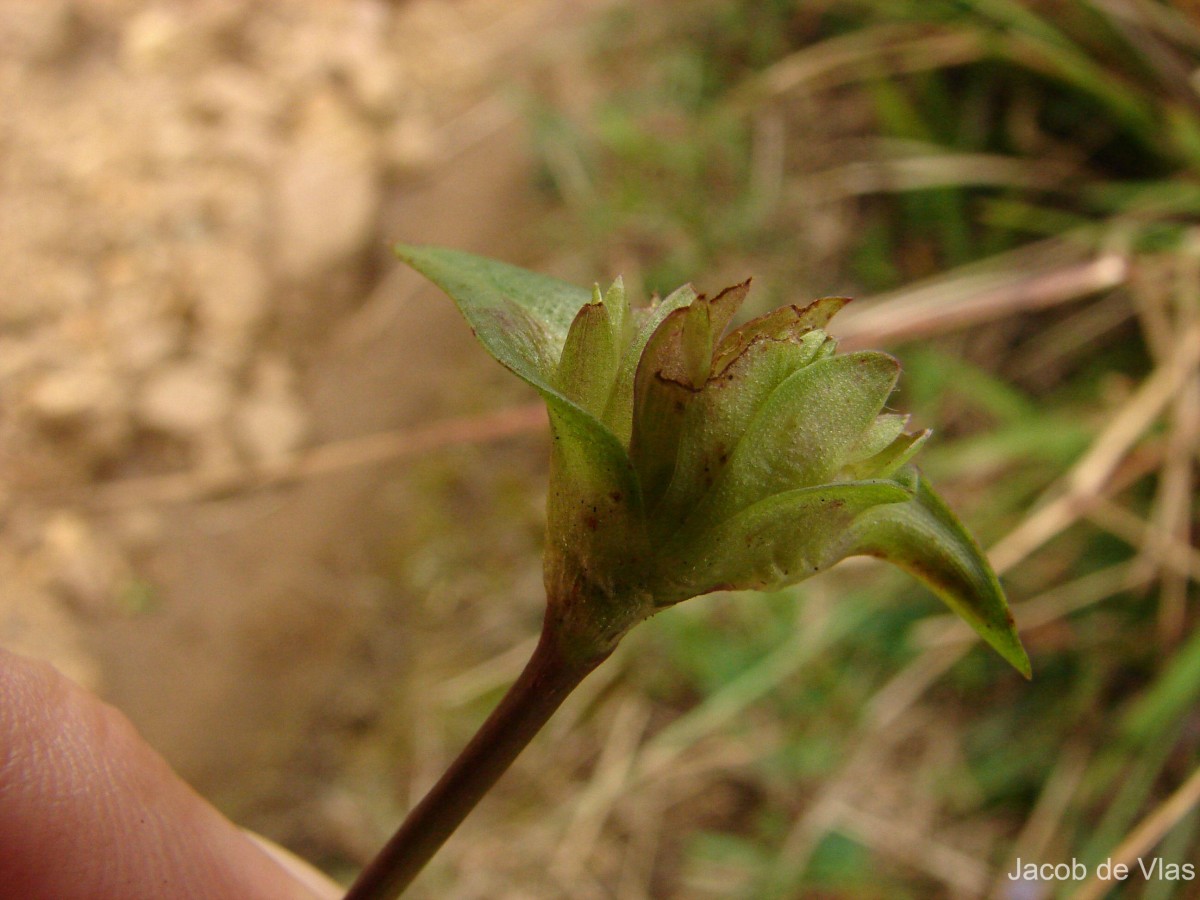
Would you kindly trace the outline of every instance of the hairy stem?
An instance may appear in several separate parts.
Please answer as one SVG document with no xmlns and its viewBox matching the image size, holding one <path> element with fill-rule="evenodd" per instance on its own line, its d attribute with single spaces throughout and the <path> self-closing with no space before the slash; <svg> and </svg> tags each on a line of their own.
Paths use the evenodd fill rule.
<svg viewBox="0 0 1200 900">
<path fill-rule="evenodd" d="M 439 781 L 409 815 L 391 839 L 362 872 L 348 892 L 344 900 L 391 900 L 398 897 L 537 733 L 575 687 L 609 654 L 602 654 L 585 658 L 566 652 L 552 619 L 548 614 L 536 650 L 506 695 Z"/>
</svg>

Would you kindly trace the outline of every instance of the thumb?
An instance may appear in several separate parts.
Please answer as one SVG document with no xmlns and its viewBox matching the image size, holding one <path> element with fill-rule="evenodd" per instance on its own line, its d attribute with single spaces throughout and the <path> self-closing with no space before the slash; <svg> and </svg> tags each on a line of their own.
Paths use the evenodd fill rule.
<svg viewBox="0 0 1200 900">
<path fill-rule="evenodd" d="M 0 650 L 0 883 L 8 896 L 40 900 L 82 900 L 99 897 L 157 900 L 168 897 L 184 900 L 332 900 L 342 892 L 311 868 L 297 869 L 298 860 L 280 862 L 277 848 L 270 851 L 231 823 L 183 782 L 141 737 L 123 715 L 47 666 Z"/>
</svg>

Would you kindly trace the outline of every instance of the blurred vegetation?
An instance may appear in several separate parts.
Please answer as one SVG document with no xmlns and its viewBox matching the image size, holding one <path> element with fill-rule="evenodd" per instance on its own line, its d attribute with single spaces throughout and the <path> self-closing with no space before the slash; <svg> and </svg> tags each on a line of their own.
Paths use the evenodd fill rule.
<svg viewBox="0 0 1200 900">
<path fill-rule="evenodd" d="M 1194 7 L 1139 0 L 912 0 L 849 2 L 700 0 L 620 6 L 595 30 L 590 91 L 551 79 L 530 112 L 542 187 L 555 203 L 546 241 L 649 294 L 696 278 L 709 291 L 753 273 L 760 308 L 831 293 L 865 296 L 853 339 L 890 346 L 905 365 L 900 404 L 937 433 L 924 464 L 1003 571 L 1034 662 L 1035 682 L 1025 685 L 983 651 L 915 584 L 866 564 L 847 566 L 804 590 L 769 596 L 717 596 L 664 614 L 630 638 L 617 663 L 661 711 L 625 771 L 628 794 L 670 760 L 733 792 L 734 799 L 681 803 L 675 811 L 674 897 L 1017 895 L 1003 877 L 1015 860 L 1099 862 L 1121 852 L 1183 864 L 1200 858 L 1200 815 L 1193 775 L 1200 760 L 1200 672 L 1194 484 L 1200 423 L 1200 20 Z M 1111 896 L 1183 897 L 1196 883 L 1134 879 Z M 1184 784 L 1183 804 L 1142 843 L 1133 830 Z"/>
</svg>

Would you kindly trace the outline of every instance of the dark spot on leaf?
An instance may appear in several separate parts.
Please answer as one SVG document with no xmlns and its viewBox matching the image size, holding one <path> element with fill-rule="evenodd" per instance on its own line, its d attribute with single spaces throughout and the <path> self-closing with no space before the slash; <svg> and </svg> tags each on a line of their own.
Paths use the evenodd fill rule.
<svg viewBox="0 0 1200 900">
<path fill-rule="evenodd" d="M 593 513 L 588 513 L 583 516 L 583 522 L 590 531 L 597 531 L 599 526 L 599 517 Z"/>
<path fill-rule="evenodd" d="M 623 497 L 622 493 L 618 491 L 614 491 L 609 494 L 610 500 L 614 503 L 619 503 L 622 501 Z"/>
</svg>

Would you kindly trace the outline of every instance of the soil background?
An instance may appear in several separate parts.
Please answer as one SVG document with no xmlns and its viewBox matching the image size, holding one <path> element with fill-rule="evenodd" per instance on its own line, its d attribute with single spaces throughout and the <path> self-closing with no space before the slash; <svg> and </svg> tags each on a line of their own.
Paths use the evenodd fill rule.
<svg viewBox="0 0 1200 900">
<path fill-rule="evenodd" d="M 502 440 L 431 441 L 437 452 L 409 453 L 411 431 L 451 417 L 486 415 L 534 400 L 479 351 L 451 304 L 391 259 L 394 240 L 445 244 L 573 275 L 571 261 L 538 258 L 538 200 L 526 141 L 522 93 L 536 73 L 569 65 L 571 43 L 600 5 L 506 0 L 275 3 L 5 0 L 0 3 L 0 519 L 0 640 L 11 649 L 47 659 L 118 706 L 185 777 L 240 823 L 281 841 L 344 878 L 367 858 L 462 738 L 433 722 L 437 710 L 471 705 L 477 693 L 438 692 L 445 676 L 499 655 L 506 661 L 476 689 L 483 701 L 507 677 L 540 615 L 541 479 L 545 452 L 539 423 L 525 411 Z M 361 465 L 362 438 L 381 435 L 385 450 Z M 321 475 L 304 468 L 316 450 L 326 455 Z M 453 896 L 474 895 L 467 878 Z"/>
</svg>

